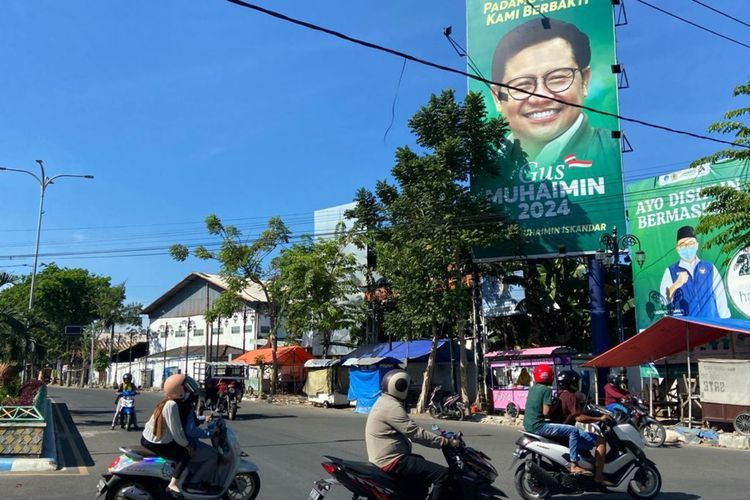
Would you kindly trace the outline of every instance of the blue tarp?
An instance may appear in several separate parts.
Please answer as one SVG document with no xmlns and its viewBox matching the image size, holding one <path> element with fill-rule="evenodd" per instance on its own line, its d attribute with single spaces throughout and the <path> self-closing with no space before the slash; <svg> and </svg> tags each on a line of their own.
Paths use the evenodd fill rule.
<svg viewBox="0 0 750 500">
<path fill-rule="evenodd" d="M 350 367 L 349 374 L 349 383 L 348 400 L 356 400 L 356 406 L 353 412 L 367 414 L 370 410 L 380 394 L 380 384 L 382 376 L 394 367 L 387 364 L 387 366 L 381 366 L 362 368 L 354 366 Z"/>
<path fill-rule="evenodd" d="M 363 346 L 348 354 L 342 359 L 359 358 L 390 357 L 403 361 L 407 360 L 412 361 L 426 361 L 429 355 L 432 343 L 432 340 L 415 340 L 407 342 L 403 341 L 391 342 L 392 348 L 389 348 L 389 343 L 382 343 Z M 436 361 L 440 363 L 459 359 L 459 348 L 456 342 L 451 343 L 447 340 L 439 340 Z M 467 358 L 472 359 L 471 351 L 467 351 Z"/>
</svg>

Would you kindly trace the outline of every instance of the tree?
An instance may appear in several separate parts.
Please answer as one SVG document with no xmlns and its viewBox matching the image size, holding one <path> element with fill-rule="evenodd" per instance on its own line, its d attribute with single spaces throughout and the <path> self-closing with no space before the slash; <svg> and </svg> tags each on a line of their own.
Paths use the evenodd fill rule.
<svg viewBox="0 0 750 500">
<path fill-rule="evenodd" d="M 463 278 L 471 274 L 472 248 L 505 238 L 518 237 L 518 230 L 493 211 L 487 199 L 471 194 L 468 183 L 471 175 L 495 174 L 499 172 L 499 151 L 507 129 L 505 123 L 499 119 L 488 119 L 481 95 L 469 93 L 462 104 L 456 103 L 453 91 L 447 90 L 435 96 L 411 118 L 409 125 L 423 154 L 404 146 L 396 151 L 396 163 L 391 172 L 395 183 L 378 182 L 373 195 L 359 191 L 357 201 L 355 229 L 371 229 L 376 237 L 375 246 L 378 262 L 377 270 L 390 284 L 396 307 L 385 318 L 386 328 L 402 338 L 430 335 L 432 344 L 417 409 L 424 412 L 439 338 L 446 330 L 455 332 L 459 342 L 463 397 L 467 400 L 466 353 L 464 347 L 464 326 L 472 312 L 470 283 Z"/>
<path fill-rule="evenodd" d="M 49 360 L 56 359 L 72 353 L 77 360 L 80 355 L 80 346 L 76 346 L 80 339 L 73 340 L 73 345 L 68 345 L 69 339 L 64 336 L 65 327 L 71 325 L 85 326 L 90 324 L 101 317 L 101 303 L 108 297 L 115 296 L 120 300 L 124 299 L 124 285 L 112 286 L 110 277 L 93 274 L 86 269 L 76 268 L 62 268 L 50 263 L 37 276 L 34 307 L 29 316 L 24 318 L 24 323 L 28 325 L 30 336 L 38 348 L 37 357 Z M 29 274 L 20 279 L 18 283 L 0 292 L 0 309 L 17 311 L 19 315 L 26 314 L 31 278 Z"/>
<path fill-rule="evenodd" d="M 230 225 L 224 225 L 216 215 L 209 215 L 206 219 L 207 232 L 211 235 L 221 237 L 221 244 L 218 251 L 211 251 L 202 245 L 193 249 L 193 255 L 202 260 L 214 260 L 220 264 L 220 274 L 227 284 L 229 293 L 222 293 L 205 315 L 208 322 L 212 322 L 219 316 L 228 317 L 240 310 L 243 304 L 240 294 L 252 284 L 260 287 L 266 300 L 265 311 L 269 318 L 271 325 L 269 338 L 272 351 L 271 394 L 275 393 L 278 378 L 277 347 L 278 320 L 282 312 L 283 303 L 279 302 L 271 292 L 270 285 L 273 278 L 273 269 L 267 265 L 267 258 L 282 245 L 289 242 L 290 231 L 280 217 L 271 217 L 266 228 L 256 240 L 245 239 L 237 227 Z M 191 252 L 185 245 L 176 244 L 170 248 L 171 257 L 179 261 L 185 261 Z"/>
<path fill-rule="evenodd" d="M 723 253 L 730 254 L 742 248 L 750 247 L 750 183 L 746 183 L 738 190 L 728 186 L 714 186 L 702 189 L 701 195 L 713 198 L 704 211 L 695 232 L 706 234 L 718 228 L 723 229 L 703 243 L 706 248 L 716 245 L 720 245 Z M 741 107 L 724 113 L 724 119 L 709 126 L 709 131 L 735 136 L 733 143 L 741 148 L 725 149 L 707 157 L 694 161 L 693 166 L 726 158 L 750 161 L 750 124 L 742 121 L 750 117 L 750 107 Z M 734 96 L 750 96 L 750 79 L 745 83 L 734 88 Z"/>
<path fill-rule="evenodd" d="M 353 254 L 346 251 L 347 242 L 346 233 L 340 227 L 333 239 L 315 239 L 305 236 L 301 242 L 283 250 L 272 262 L 276 277 L 271 283 L 271 291 L 273 296 L 286 305 L 284 317 L 285 330 L 287 334 L 300 336 L 309 331 L 320 335 L 326 358 L 329 352 L 332 333 L 337 330 L 355 327 L 364 319 L 362 301 L 357 295 L 360 290 L 359 282 L 356 276 L 359 267 Z"/>
<path fill-rule="evenodd" d="M 18 310 L 7 305 L 0 305 L 0 360 L 7 361 L 22 359 L 22 349 L 24 334 L 26 329 L 23 316 Z M 0 289 L 7 289 L 17 283 L 17 277 L 8 273 L 2 272 L 0 275 Z"/>
</svg>

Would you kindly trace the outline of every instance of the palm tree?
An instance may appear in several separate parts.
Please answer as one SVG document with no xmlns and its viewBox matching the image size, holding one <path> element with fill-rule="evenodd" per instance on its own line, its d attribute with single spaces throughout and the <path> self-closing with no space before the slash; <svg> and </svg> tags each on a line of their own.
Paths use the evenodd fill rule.
<svg viewBox="0 0 750 500">
<path fill-rule="evenodd" d="M 0 307 L 0 360 L 9 361 L 16 359 L 21 359 L 24 334 L 27 329 L 22 316 L 18 311 L 8 307 Z M 9 286 L 13 286 L 17 281 L 17 277 L 9 273 L 4 272 L 0 272 L 0 289 Z"/>
</svg>

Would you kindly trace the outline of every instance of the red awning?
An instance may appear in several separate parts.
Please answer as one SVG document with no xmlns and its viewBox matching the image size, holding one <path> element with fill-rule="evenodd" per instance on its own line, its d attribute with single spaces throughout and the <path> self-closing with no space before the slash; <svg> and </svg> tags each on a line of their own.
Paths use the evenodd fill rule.
<svg viewBox="0 0 750 500">
<path fill-rule="evenodd" d="M 277 348 L 277 361 L 280 366 L 290 366 L 303 365 L 307 360 L 312 359 L 313 356 L 300 346 L 286 346 Z M 272 352 L 271 348 L 264 348 L 248 351 L 234 359 L 233 362 L 242 363 L 250 365 L 254 365 L 259 364 L 259 359 L 262 359 L 263 364 L 272 364 Z"/>
<path fill-rule="evenodd" d="M 603 367 L 634 366 L 655 361 L 668 356 L 689 350 L 732 333 L 750 334 L 750 321 L 731 319 L 710 319 L 685 316 L 681 317 L 664 316 L 648 328 L 615 347 L 586 362 L 583 366 L 594 367 Z"/>
</svg>

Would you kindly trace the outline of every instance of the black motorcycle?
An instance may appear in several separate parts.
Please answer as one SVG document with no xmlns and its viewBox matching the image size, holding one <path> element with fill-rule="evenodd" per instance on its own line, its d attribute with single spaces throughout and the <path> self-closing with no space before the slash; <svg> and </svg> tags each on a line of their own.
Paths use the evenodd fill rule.
<svg viewBox="0 0 750 500">
<path fill-rule="evenodd" d="M 433 389 L 428 406 L 428 411 L 433 418 L 446 418 L 458 420 L 460 421 L 464 419 L 466 411 L 466 407 L 459 394 L 447 395 L 443 395 L 442 386 L 438 385 Z"/>
<path fill-rule="evenodd" d="M 664 444 L 666 437 L 666 430 L 663 424 L 650 415 L 648 409 L 640 398 L 631 395 L 623 404 L 629 411 L 629 417 L 631 422 L 639 431 L 643 440 L 645 445 L 651 447 L 659 447 Z"/>
<path fill-rule="evenodd" d="M 316 481 L 308 497 L 311 500 L 322 500 L 334 485 L 341 484 L 353 493 L 352 500 L 410 500 L 427 498 L 428 492 L 427 488 L 415 494 L 414 485 L 406 485 L 399 483 L 395 477 L 388 474 L 371 463 L 349 461 L 325 455 L 326 460 L 321 465 L 332 478 L 324 478 Z M 492 499 L 507 498 L 506 494 L 492 485 L 498 474 L 486 454 L 465 445 L 461 433 L 456 434 L 439 429 L 433 425 L 433 431 L 448 439 L 458 439 L 461 444 L 457 447 L 446 446 L 442 450 L 452 477 L 452 499 Z"/>
</svg>

